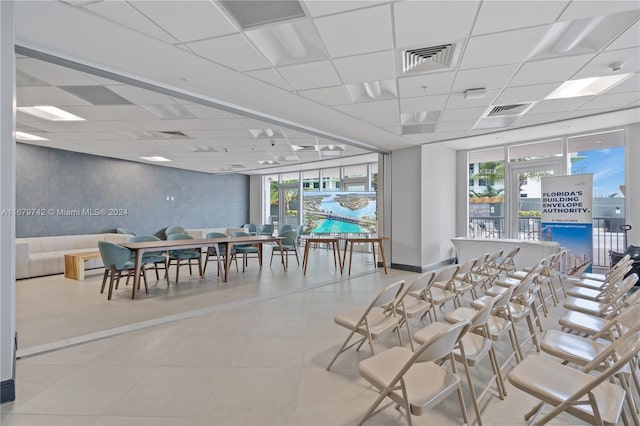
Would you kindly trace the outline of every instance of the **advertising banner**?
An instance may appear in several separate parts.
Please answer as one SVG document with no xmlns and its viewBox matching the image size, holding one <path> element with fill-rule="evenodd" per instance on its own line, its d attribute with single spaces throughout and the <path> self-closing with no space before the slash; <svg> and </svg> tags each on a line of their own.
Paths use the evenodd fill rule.
<svg viewBox="0 0 640 426">
<path fill-rule="evenodd" d="M 592 231 L 593 215 L 592 211 L 593 195 L 593 174 L 582 174 L 577 175 L 544 177 L 541 181 L 542 196 L 541 233 L 541 239 L 558 242 L 561 248 L 568 249 L 568 258 L 570 267 L 575 268 L 593 261 L 593 240 Z"/>
</svg>

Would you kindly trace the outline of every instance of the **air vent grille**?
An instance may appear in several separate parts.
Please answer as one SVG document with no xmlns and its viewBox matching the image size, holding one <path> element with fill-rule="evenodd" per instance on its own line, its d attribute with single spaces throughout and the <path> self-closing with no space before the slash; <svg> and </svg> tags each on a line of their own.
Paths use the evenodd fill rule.
<svg viewBox="0 0 640 426">
<path fill-rule="evenodd" d="M 177 139 L 181 139 L 183 138 L 187 140 L 188 136 L 180 131 L 158 131 L 157 133 L 161 135 L 164 135 L 170 138 Z"/>
<path fill-rule="evenodd" d="M 504 105 L 494 106 L 487 115 L 487 117 L 505 116 L 514 115 L 520 115 L 532 104 L 528 103 L 518 104 Z"/>
<path fill-rule="evenodd" d="M 449 43 L 440 45 L 413 49 L 404 51 L 402 55 L 403 74 L 449 68 L 452 66 L 456 57 L 455 52 L 456 43 Z"/>
</svg>

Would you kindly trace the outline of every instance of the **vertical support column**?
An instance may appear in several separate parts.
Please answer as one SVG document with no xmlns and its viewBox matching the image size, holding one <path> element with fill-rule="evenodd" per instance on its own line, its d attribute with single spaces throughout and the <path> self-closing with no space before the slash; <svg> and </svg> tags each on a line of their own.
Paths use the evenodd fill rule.
<svg viewBox="0 0 640 426">
<path fill-rule="evenodd" d="M 0 1 L 0 208 L 2 212 L 0 216 L 0 402 L 7 402 L 15 399 L 15 296 L 15 216 L 12 214 L 15 208 L 15 108 L 16 104 L 15 89 L 14 17 L 14 1 Z"/>
<path fill-rule="evenodd" d="M 628 232 L 628 244 L 636 245 L 640 244 L 640 168 L 637 161 L 640 156 L 640 123 L 635 123 L 625 127 L 625 223 L 632 226 L 632 230 Z"/>
</svg>

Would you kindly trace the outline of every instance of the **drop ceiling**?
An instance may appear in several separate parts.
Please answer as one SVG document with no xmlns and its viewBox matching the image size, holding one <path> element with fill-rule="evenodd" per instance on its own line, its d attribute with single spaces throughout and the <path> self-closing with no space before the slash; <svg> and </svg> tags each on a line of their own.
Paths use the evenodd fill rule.
<svg viewBox="0 0 640 426">
<path fill-rule="evenodd" d="M 318 160 L 345 164 L 370 161 L 376 154 L 428 143 L 442 142 L 455 149 L 467 149 L 582 132 L 640 121 L 640 3 L 636 1 L 317 1 L 288 1 L 292 18 L 279 18 L 272 9 L 269 16 L 257 14 L 254 2 L 235 0 L 229 8 L 217 1 L 86 1 L 16 2 L 17 106 L 53 105 L 80 116 L 86 121 L 46 121 L 18 111 L 17 130 L 48 139 L 23 142 L 110 157 L 146 162 L 139 157 L 162 156 L 172 161 L 157 164 L 212 173 L 266 173 L 320 166 Z M 564 81 L 629 73 L 624 81 L 598 95 L 546 100 Z"/>
</svg>

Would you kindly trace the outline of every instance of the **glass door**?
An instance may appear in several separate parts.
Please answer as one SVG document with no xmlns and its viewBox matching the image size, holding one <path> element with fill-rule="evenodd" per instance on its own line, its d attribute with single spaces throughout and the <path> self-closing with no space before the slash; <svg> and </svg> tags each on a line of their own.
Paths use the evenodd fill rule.
<svg viewBox="0 0 640 426">
<path fill-rule="evenodd" d="M 546 176 L 556 176 L 566 174 L 562 158 L 557 159 L 531 160 L 525 162 L 508 163 L 507 168 L 507 176 L 509 177 L 506 190 L 507 196 L 507 218 L 504 238 L 510 238 L 524 240 L 539 240 L 542 207 L 541 202 L 541 179 Z"/>
<path fill-rule="evenodd" d="M 278 225 L 289 224 L 295 229 L 299 223 L 300 206 L 299 185 L 285 184 L 281 184 L 279 190 L 279 213 L 280 219 Z"/>
</svg>

